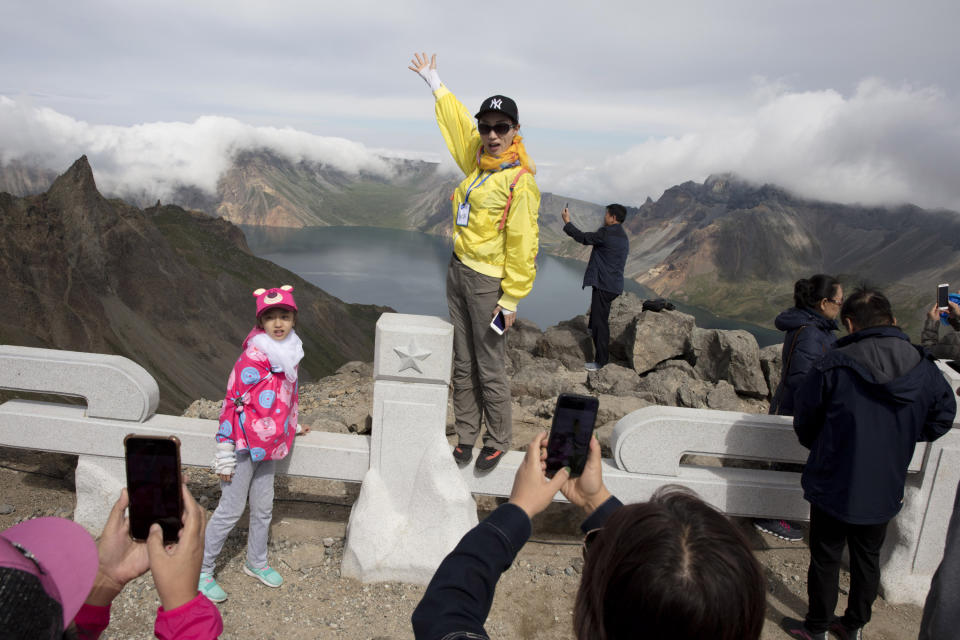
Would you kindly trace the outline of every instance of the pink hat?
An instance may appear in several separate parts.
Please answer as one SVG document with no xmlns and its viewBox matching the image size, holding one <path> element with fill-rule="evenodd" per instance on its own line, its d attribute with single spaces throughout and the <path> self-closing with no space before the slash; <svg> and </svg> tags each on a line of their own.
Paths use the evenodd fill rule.
<svg viewBox="0 0 960 640">
<path fill-rule="evenodd" d="M 258 317 L 266 310 L 277 307 L 298 311 L 297 306 L 293 296 L 293 287 L 290 285 L 284 285 L 279 288 L 264 289 L 260 288 L 254 291 L 253 295 L 257 300 L 257 307 L 256 316 Z"/>
<path fill-rule="evenodd" d="M 43 517 L 25 521 L 0 532 L 0 567 L 21 571 L 37 577 L 48 595 L 60 603 L 63 611 L 63 629 L 69 625 L 88 596 L 96 575 L 99 561 L 97 547 L 93 539 L 82 526 L 70 520 L 54 517 Z"/>
</svg>

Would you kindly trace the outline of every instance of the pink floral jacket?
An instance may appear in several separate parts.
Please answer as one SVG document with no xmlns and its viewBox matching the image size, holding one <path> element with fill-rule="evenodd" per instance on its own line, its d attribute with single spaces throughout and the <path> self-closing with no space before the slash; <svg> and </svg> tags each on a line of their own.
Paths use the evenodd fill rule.
<svg viewBox="0 0 960 640">
<path fill-rule="evenodd" d="M 235 442 L 236 450 L 249 449 L 252 461 L 283 459 L 290 451 L 296 431 L 298 412 L 298 383 L 289 382 L 283 372 L 273 372 L 266 354 L 249 343 L 257 333 L 263 333 L 262 329 L 254 328 L 243 342 L 243 349 L 228 379 L 226 395 L 219 421 L 220 425 L 216 437 L 217 442 Z"/>
</svg>

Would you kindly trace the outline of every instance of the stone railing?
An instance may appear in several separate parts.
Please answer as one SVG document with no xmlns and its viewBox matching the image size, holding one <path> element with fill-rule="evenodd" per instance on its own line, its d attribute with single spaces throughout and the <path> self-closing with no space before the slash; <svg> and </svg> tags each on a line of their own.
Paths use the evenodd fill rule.
<svg viewBox="0 0 960 640">
<path fill-rule="evenodd" d="M 312 432 L 298 440 L 292 453 L 278 467 L 278 473 L 362 483 L 360 495 L 351 512 L 342 573 L 365 581 L 390 580 L 425 583 L 446 553 L 478 521 L 472 494 L 508 496 L 523 452 L 509 452 L 494 471 L 479 474 L 471 464 L 459 469 L 451 457 L 445 427 L 452 346 L 452 326 L 434 317 L 385 314 L 378 320 L 374 368 L 373 435 L 367 436 Z M 76 521 L 98 533 L 124 482 L 122 439 L 127 433 L 177 435 L 182 443 L 181 458 L 185 465 L 207 466 L 213 457 L 215 421 L 155 414 L 159 395 L 156 383 L 142 367 L 123 357 L 6 346 L 0 346 L 0 388 L 86 398 L 86 406 L 15 400 L 0 405 L 0 445 L 78 455 Z M 613 457 L 603 460 L 604 479 L 611 491 L 626 502 L 644 500 L 665 483 L 690 487 L 727 515 L 805 520 L 809 516 L 796 473 L 751 469 L 737 465 L 695 466 L 680 463 L 684 455 L 804 463 L 807 452 L 797 442 L 788 417 L 666 407 L 648 407 L 625 416 L 617 423 L 610 443 Z M 946 529 L 960 473 L 960 431 L 954 430 L 933 444 L 920 444 L 910 466 L 904 509 L 891 525 L 884 550 L 883 589 L 888 601 L 921 603 L 942 553 Z M 956 389 L 960 375 L 944 366 L 944 373 Z"/>
</svg>

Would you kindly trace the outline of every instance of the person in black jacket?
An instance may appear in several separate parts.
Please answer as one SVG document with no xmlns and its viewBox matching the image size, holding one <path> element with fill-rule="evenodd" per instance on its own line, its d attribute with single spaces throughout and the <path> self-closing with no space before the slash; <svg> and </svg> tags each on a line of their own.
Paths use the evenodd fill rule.
<svg viewBox="0 0 960 640">
<path fill-rule="evenodd" d="M 563 468 L 550 481 L 544 476 L 546 433 L 534 437 L 517 472 L 509 501 L 468 532 L 438 568 L 411 619 L 416 640 L 489 639 L 483 627 L 493 602 L 495 587 L 502 572 L 508 569 L 531 533 L 531 518 L 549 505 L 558 490 L 590 515 L 583 524 L 585 562 L 574 609 L 573 626 L 577 640 L 631 640 L 639 638 L 758 640 L 764 624 L 766 585 L 763 571 L 742 534 L 725 517 L 683 487 L 662 487 L 648 502 L 624 506 L 603 485 L 599 442 L 593 438 L 582 476 L 571 480 Z"/>
<path fill-rule="evenodd" d="M 850 334 L 838 341 L 836 347 L 813 366 L 794 397 L 794 428 L 801 444 L 811 450 L 801 477 L 804 496 L 811 506 L 809 539 L 811 559 L 808 574 L 808 610 L 804 622 L 786 619 L 781 623 L 792 637 L 806 639 L 826 638 L 828 628 L 843 638 L 859 638 L 861 628 L 869 622 L 880 579 L 879 555 L 888 523 L 902 507 L 907 469 L 918 441 L 933 441 L 950 430 L 956 411 L 955 394 L 925 349 L 911 345 L 907 336 L 896 325 L 888 299 L 878 291 L 861 288 L 842 304 L 841 319 Z M 844 544 L 849 548 L 851 582 L 847 608 L 842 618 L 833 618 L 839 591 L 839 568 Z"/>
<path fill-rule="evenodd" d="M 780 313 L 775 320 L 775 327 L 785 333 L 782 351 L 781 378 L 770 404 L 769 414 L 793 416 L 793 397 L 796 390 L 815 362 L 836 345 L 837 318 L 843 301 L 843 290 L 839 281 L 830 275 L 817 274 L 810 277 L 798 280 L 794 287 L 794 306 Z M 803 538 L 803 530 L 797 522 L 775 519 L 754 519 L 755 527 L 764 532 L 790 542 L 800 542 Z M 776 462 L 769 466 L 776 469 Z"/>
<path fill-rule="evenodd" d="M 593 246 L 581 287 L 592 286 L 591 306 L 588 324 L 595 350 L 595 361 L 584 364 L 587 370 L 596 370 L 606 365 L 609 359 L 609 314 L 612 301 L 622 293 L 624 268 L 629 251 L 629 241 L 622 225 L 626 215 L 625 206 L 618 204 L 609 204 L 605 210 L 604 225 L 595 232 L 582 232 L 570 220 L 570 215 L 566 206 L 562 212 L 565 233 L 581 244 Z"/>
</svg>

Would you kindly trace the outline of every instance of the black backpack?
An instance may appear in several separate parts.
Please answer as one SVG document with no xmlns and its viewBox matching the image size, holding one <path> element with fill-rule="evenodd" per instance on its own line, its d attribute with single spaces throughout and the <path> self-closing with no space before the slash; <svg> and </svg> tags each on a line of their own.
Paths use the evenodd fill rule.
<svg viewBox="0 0 960 640">
<path fill-rule="evenodd" d="M 651 311 L 658 312 L 664 310 L 674 310 L 675 306 L 670 302 L 663 298 L 659 298 L 655 299 L 649 299 L 644 301 L 642 305 L 642 310 L 645 311 L 649 310 Z"/>
</svg>

